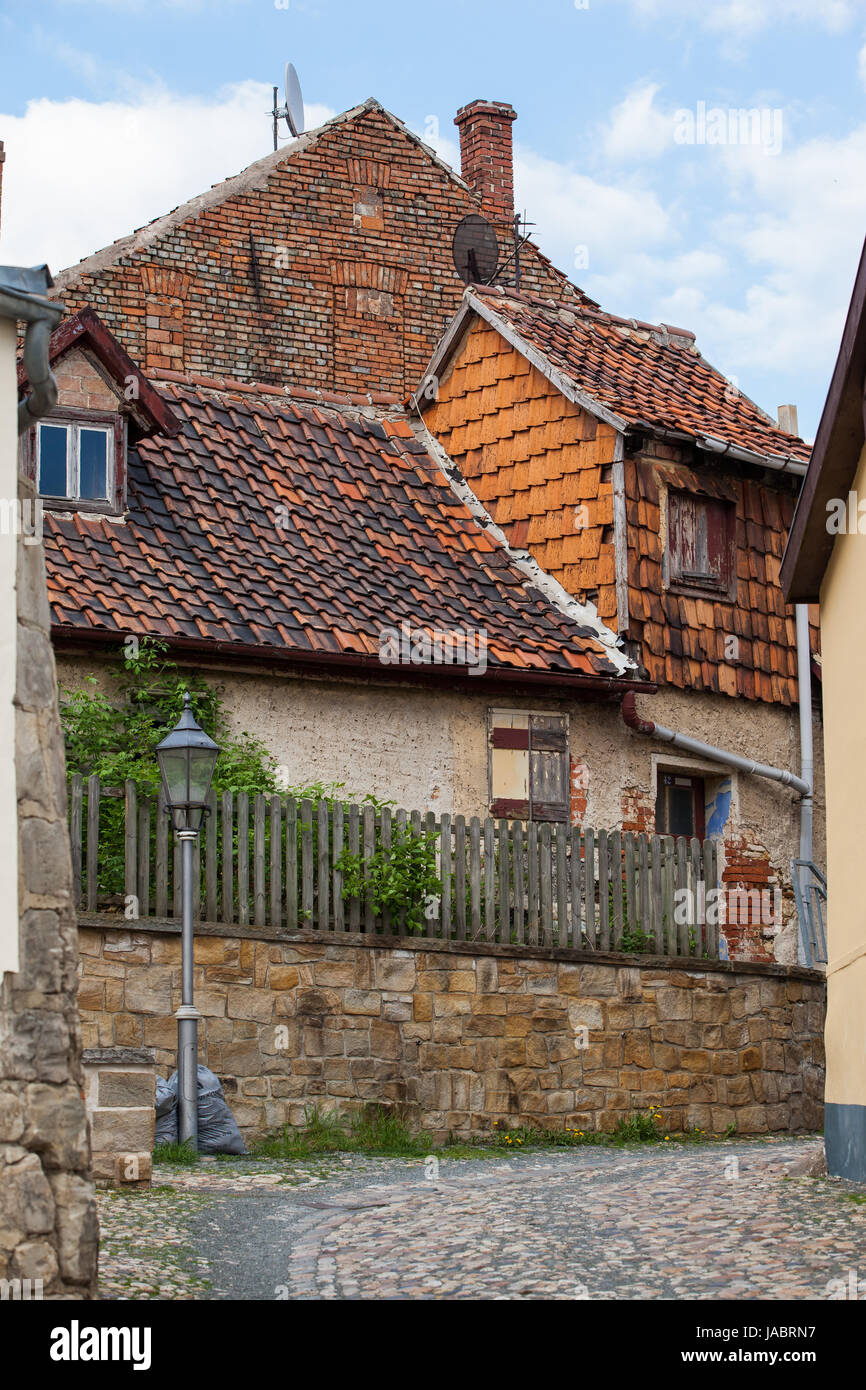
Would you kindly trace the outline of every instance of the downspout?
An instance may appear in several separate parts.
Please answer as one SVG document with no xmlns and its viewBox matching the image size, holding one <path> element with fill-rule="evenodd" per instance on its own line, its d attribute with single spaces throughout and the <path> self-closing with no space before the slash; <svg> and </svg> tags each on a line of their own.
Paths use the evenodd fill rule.
<svg viewBox="0 0 866 1390">
<path fill-rule="evenodd" d="M 664 726 L 638 716 L 634 692 L 627 692 L 622 699 L 622 716 L 627 726 L 637 732 L 666 742 L 688 753 L 714 761 L 750 774 L 760 776 L 790 787 L 802 797 L 811 799 L 811 783 L 786 770 L 759 763 L 731 752 L 684 735 Z"/>
<path fill-rule="evenodd" d="M 42 295 L 22 287 L 24 283 L 49 289 L 52 282 L 47 267 L 26 271 L 0 268 L 0 316 L 27 323 L 22 357 L 31 390 L 30 395 L 19 404 L 17 428 L 19 436 L 54 407 L 57 399 L 57 386 L 49 365 L 48 346 L 51 335 L 65 312 L 65 306 L 58 301 L 50 301 Z M 15 283 L 8 284 L 3 277 L 15 275 Z"/>
<path fill-rule="evenodd" d="M 796 604 L 796 627 L 801 778 L 808 784 L 808 791 L 802 795 L 800 807 L 800 837 L 799 856 L 801 863 L 799 870 L 801 903 L 809 902 L 810 874 L 807 865 L 813 861 L 813 827 L 814 781 L 811 663 L 811 646 L 808 604 Z M 798 952 L 801 958 L 800 964 L 805 962 L 801 933 L 798 939 Z"/>
</svg>

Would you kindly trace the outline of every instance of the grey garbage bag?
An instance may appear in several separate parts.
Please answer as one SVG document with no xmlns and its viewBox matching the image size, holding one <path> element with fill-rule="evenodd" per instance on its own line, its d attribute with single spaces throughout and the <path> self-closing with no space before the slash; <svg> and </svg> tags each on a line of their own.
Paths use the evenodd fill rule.
<svg viewBox="0 0 866 1390">
<path fill-rule="evenodd" d="M 177 1099 L 176 1091 L 161 1077 L 156 1077 L 156 1096 L 155 1107 L 156 1113 L 154 1146 L 166 1143 L 176 1143 L 178 1138 Z"/>
<path fill-rule="evenodd" d="M 247 1151 L 242 1137 L 225 1099 L 221 1084 L 217 1076 L 205 1066 L 197 1066 L 198 1115 L 198 1150 L 203 1153 L 221 1153 L 245 1155 Z M 178 1075 L 176 1071 L 170 1078 L 168 1084 L 176 1100 L 178 1091 Z"/>
</svg>

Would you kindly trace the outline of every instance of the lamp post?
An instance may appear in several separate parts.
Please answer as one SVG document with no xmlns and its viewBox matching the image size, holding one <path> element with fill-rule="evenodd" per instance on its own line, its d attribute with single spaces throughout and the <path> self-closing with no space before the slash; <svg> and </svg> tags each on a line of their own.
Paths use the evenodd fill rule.
<svg viewBox="0 0 866 1390">
<path fill-rule="evenodd" d="M 182 1003 L 175 1016 L 178 1022 L 178 1080 L 179 1142 L 190 1141 L 192 1148 L 197 1149 L 198 1139 L 197 1104 L 198 1013 L 193 1001 L 194 936 L 193 931 L 193 855 L 202 822 L 207 809 L 206 802 L 219 749 L 217 745 L 200 727 L 192 714 L 190 696 L 185 692 L 183 699 L 184 708 L 177 725 L 157 746 L 157 753 L 167 810 L 182 848 Z"/>
</svg>

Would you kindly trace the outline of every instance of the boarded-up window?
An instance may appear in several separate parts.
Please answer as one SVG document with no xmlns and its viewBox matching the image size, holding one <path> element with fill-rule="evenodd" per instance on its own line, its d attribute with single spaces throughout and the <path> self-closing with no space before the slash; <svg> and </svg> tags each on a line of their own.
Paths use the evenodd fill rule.
<svg viewBox="0 0 866 1390">
<path fill-rule="evenodd" d="M 672 491 L 669 495 L 668 520 L 668 556 L 670 585 L 680 588 L 733 596 L 732 589 L 735 579 L 734 547 L 735 535 L 735 509 L 732 503 L 720 499 Z"/>
<path fill-rule="evenodd" d="M 507 711 L 495 710 L 490 712 L 489 731 L 490 804 L 491 815 L 524 820 L 569 822 L 569 782 L 568 717 L 563 715 L 537 714 L 524 711 Z"/>
</svg>

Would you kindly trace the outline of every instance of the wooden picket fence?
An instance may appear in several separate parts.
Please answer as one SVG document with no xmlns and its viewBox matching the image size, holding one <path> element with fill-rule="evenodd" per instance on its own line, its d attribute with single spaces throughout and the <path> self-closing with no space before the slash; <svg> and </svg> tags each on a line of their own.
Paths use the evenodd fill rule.
<svg viewBox="0 0 866 1390">
<path fill-rule="evenodd" d="M 376 913 L 371 896 L 347 896 L 338 862 L 344 849 L 367 863 L 388 852 L 395 834 L 426 835 L 434 840 L 439 892 L 426 900 L 424 917 L 412 934 L 441 939 L 648 952 L 671 956 L 718 957 L 718 928 L 705 920 L 706 893 L 719 885 L 718 843 L 539 823 L 462 817 L 272 796 L 212 792 L 195 862 L 194 899 L 200 921 L 289 932 L 300 930 L 408 934 L 404 913 Z M 141 795 L 131 780 L 121 789 L 101 786 L 98 778 L 70 778 L 70 832 L 77 906 L 82 913 L 123 912 L 128 918 L 177 919 L 181 911 L 180 850 L 161 799 Z"/>
</svg>

